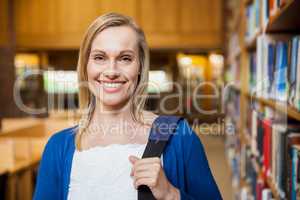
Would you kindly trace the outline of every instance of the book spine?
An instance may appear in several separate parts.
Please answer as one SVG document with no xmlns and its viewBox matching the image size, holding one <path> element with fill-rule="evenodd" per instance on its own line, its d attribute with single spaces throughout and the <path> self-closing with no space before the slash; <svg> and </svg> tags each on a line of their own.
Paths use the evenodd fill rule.
<svg viewBox="0 0 300 200">
<path fill-rule="evenodd" d="M 296 149 L 292 147 L 291 152 L 292 155 L 291 156 L 292 161 L 291 172 L 291 200 L 297 200 L 296 193 L 297 195 L 297 190 L 296 192 L 297 186 L 297 173 L 298 157 L 298 153 L 297 149 Z"/>
<path fill-rule="evenodd" d="M 295 96 L 295 101 L 294 105 L 298 111 L 299 109 L 300 111 L 300 40 L 298 37 L 298 46 L 297 50 L 298 48 L 297 57 L 297 69 L 296 71 L 297 75 Z"/>
</svg>

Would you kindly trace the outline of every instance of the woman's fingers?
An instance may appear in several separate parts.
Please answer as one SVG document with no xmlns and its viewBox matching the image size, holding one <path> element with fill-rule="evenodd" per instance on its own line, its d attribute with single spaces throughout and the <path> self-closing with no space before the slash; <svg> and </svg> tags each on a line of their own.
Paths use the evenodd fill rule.
<svg viewBox="0 0 300 200">
<path fill-rule="evenodd" d="M 158 157 L 145 158 L 141 159 L 134 156 L 129 156 L 129 160 L 130 160 L 132 164 L 136 165 L 140 165 L 150 163 L 156 163 L 154 162 L 160 163 L 160 158 Z"/>
<path fill-rule="evenodd" d="M 161 166 L 160 164 L 156 163 L 146 163 L 148 164 L 144 164 L 133 166 L 132 171 L 132 173 L 142 172 L 142 171 L 153 170 L 158 172 L 160 170 Z M 131 174 L 133 175 L 135 174 Z"/>
<path fill-rule="evenodd" d="M 142 158 L 144 159 L 137 160 L 136 164 L 139 165 L 140 164 L 155 163 L 155 162 L 160 163 L 160 158 L 158 157 L 152 157 L 148 158 Z"/>
<path fill-rule="evenodd" d="M 159 173 L 161 169 L 161 165 L 160 160 L 157 156 L 153 158 L 135 159 L 133 163 L 132 169 L 130 175 L 134 177 L 134 181 L 133 183 L 135 188 L 138 189 L 136 188 L 140 185 L 147 185 L 148 187 L 152 187 L 156 185 L 156 180 L 158 180 Z M 132 158 L 131 156 L 131 160 L 133 160 Z"/>
<path fill-rule="evenodd" d="M 159 169 L 161 165 L 160 160 L 160 158 L 156 157 L 149 158 L 137 159 L 133 159 L 130 155 L 129 159 L 133 165 L 132 167 L 131 176 L 133 175 L 132 173 L 138 170 L 144 170 L 148 168 L 147 165 L 149 165 L 149 164 L 154 166 L 154 168 Z M 132 161 L 133 160 L 135 161 Z"/>
<path fill-rule="evenodd" d="M 129 161 L 133 164 L 135 164 L 136 161 L 140 159 L 141 158 L 139 158 L 135 156 L 131 155 L 130 157 L 129 155 Z"/>
<path fill-rule="evenodd" d="M 130 176 L 135 176 L 133 175 L 140 171 L 147 171 L 149 167 L 147 166 L 149 165 L 141 165 L 143 166 L 139 166 L 139 168 L 135 168 L 133 167 L 132 166 Z"/>
<path fill-rule="evenodd" d="M 136 189 L 141 185 L 146 185 L 150 188 L 155 187 L 157 184 L 157 179 L 155 178 L 151 178 L 147 177 L 145 178 L 140 178 L 134 182 L 134 186 Z"/>
<path fill-rule="evenodd" d="M 142 171 L 135 173 L 134 178 L 135 182 L 136 181 L 141 178 L 146 178 L 150 177 L 148 178 L 152 177 L 154 178 L 158 176 L 158 173 L 154 171 L 149 170 L 147 171 Z"/>
<path fill-rule="evenodd" d="M 132 164 L 132 167 L 131 176 L 133 176 L 133 184 L 136 190 L 139 186 L 144 185 L 148 186 L 151 190 L 152 193 L 156 199 L 165 199 L 170 192 L 170 188 L 172 188 L 171 184 L 167 179 L 164 173 L 164 171 L 162 167 L 160 158 L 158 157 L 150 158 L 146 158 L 140 159 L 136 157 L 134 158 L 130 157 L 130 160 Z"/>
</svg>

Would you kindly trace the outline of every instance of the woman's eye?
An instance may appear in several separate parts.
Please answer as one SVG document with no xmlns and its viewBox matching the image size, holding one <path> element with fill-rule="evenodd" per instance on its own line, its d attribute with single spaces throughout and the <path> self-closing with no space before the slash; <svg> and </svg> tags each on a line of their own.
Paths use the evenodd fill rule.
<svg viewBox="0 0 300 200">
<path fill-rule="evenodd" d="M 99 61 L 103 61 L 105 59 L 104 56 L 94 56 L 94 60 Z"/>
<path fill-rule="evenodd" d="M 123 61 L 127 62 L 131 62 L 132 60 L 132 58 L 128 56 L 124 56 L 120 59 Z"/>
</svg>

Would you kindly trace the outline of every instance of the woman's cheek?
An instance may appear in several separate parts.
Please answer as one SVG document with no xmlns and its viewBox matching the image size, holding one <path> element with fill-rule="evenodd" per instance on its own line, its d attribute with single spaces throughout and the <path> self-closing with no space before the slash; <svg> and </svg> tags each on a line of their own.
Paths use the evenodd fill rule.
<svg viewBox="0 0 300 200">
<path fill-rule="evenodd" d="M 99 75 L 99 73 L 97 69 L 94 65 L 88 65 L 87 69 L 87 73 L 88 81 L 87 83 L 83 83 L 84 87 L 88 87 L 93 94 L 94 95 L 97 97 L 100 95 L 99 87 L 98 86 L 96 81 L 95 81 Z"/>
<path fill-rule="evenodd" d="M 89 79 L 94 79 L 98 77 L 101 72 L 101 69 L 104 68 L 99 65 L 95 63 L 91 62 L 90 61 L 87 67 L 87 72 Z"/>
<path fill-rule="evenodd" d="M 138 79 L 138 72 L 132 72 L 131 70 L 131 72 L 127 74 L 127 76 L 129 80 L 129 86 L 128 91 L 129 89 L 128 94 L 131 95 L 132 95 L 137 85 Z"/>
</svg>

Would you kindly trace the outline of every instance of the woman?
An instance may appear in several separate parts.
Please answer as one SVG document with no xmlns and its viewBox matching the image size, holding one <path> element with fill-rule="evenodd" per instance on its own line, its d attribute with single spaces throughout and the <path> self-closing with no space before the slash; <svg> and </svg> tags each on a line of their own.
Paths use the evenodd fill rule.
<svg viewBox="0 0 300 200">
<path fill-rule="evenodd" d="M 45 148 L 40 165 L 34 199 L 39 200 L 67 199 L 71 200 L 98 199 L 137 199 L 137 188 L 141 185 L 147 185 L 156 199 L 222 199 L 210 170 L 202 144 L 185 120 L 180 121 L 176 130 L 176 134 L 172 135 L 164 150 L 162 158 L 141 158 L 148 140 L 151 125 L 158 116 L 143 109 L 146 98 L 146 88 L 148 79 L 149 61 L 148 47 L 143 32 L 131 18 L 115 13 L 111 13 L 99 17 L 91 24 L 86 33 L 80 49 L 78 65 L 78 72 L 80 85 L 79 98 L 80 108 L 88 111 L 82 117 L 81 123 L 77 126 L 62 131 L 53 135 L 49 140 Z"/>
</svg>

